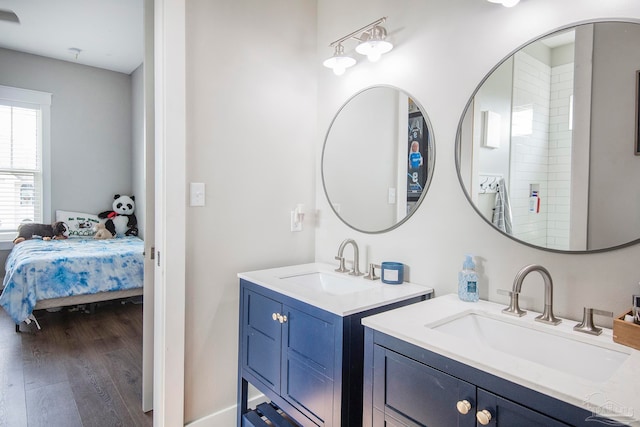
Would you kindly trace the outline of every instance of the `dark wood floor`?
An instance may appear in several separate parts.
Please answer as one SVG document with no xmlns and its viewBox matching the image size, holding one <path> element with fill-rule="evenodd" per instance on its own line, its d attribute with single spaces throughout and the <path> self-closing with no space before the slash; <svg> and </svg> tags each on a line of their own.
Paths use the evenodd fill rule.
<svg viewBox="0 0 640 427">
<path fill-rule="evenodd" d="M 83 311 L 35 312 L 42 328 L 39 332 L 35 326 L 22 324 L 20 333 L 15 333 L 15 325 L 4 310 L 0 309 L 0 426 L 20 427 L 95 426 L 152 426 L 152 413 L 142 413 L 141 405 L 142 385 L 142 304 L 114 302 L 110 304 L 100 305 L 90 314 Z"/>
</svg>

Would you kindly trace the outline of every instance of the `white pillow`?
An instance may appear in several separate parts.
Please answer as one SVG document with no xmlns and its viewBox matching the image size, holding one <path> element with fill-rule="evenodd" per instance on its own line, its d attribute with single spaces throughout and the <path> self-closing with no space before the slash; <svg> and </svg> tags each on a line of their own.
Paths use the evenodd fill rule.
<svg viewBox="0 0 640 427">
<path fill-rule="evenodd" d="M 67 224 L 69 231 L 69 237 L 92 237 L 95 233 L 95 225 L 100 222 L 100 221 L 97 215 L 87 213 L 63 211 L 58 210 L 56 213 L 56 221 L 61 221 Z"/>
</svg>

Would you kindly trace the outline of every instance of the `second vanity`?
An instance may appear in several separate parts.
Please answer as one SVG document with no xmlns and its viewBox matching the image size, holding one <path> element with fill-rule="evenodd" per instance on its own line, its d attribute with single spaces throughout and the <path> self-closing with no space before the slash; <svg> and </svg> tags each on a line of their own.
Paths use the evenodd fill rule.
<svg viewBox="0 0 640 427">
<path fill-rule="evenodd" d="M 573 331 L 574 321 L 565 320 L 556 327 L 535 322 L 533 312 L 519 319 L 502 313 L 503 305 L 485 301 L 470 303 L 460 301 L 455 294 L 440 297 L 362 319 L 365 330 L 364 426 L 471 426 L 490 425 L 523 427 L 527 426 L 640 425 L 640 351 L 612 342 L 611 330 L 606 330 L 598 337 Z"/>
<path fill-rule="evenodd" d="M 415 284 L 388 285 L 343 273 L 336 273 L 332 265 L 316 263 L 240 273 L 240 316 L 238 382 L 238 426 L 263 426 L 262 416 L 274 422 L 281 410 L 303 427 L 322 426 L 326 427 L 357 426 L 362 424 L 362 406 L 364 329 L 361 323 L 362 318 L 422 301 L 431 297 L 432 289 Z M 248 384 L 258 389 L 273 405 L 261 404 L 254 411 L 248 407 Z M 274 425 L 291 425 L 286 420 Z"/>
</svg>

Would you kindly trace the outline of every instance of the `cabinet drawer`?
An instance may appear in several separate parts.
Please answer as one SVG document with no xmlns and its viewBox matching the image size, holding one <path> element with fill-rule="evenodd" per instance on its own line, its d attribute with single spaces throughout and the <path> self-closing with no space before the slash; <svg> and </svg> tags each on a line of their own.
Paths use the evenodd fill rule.
<svg viewBox="0 0 640 427">
<path fill-rule="evenodd" d="M 569 427 L 569 425 L 527 408 L 521 405 L 501 397 L 482 389 L 477 389 L 478 403 L 478 410 L 486 409 L 491 413 L 492 419 L 488 426 L 506 426 L 529 427 Z"/>
<path fill-rule="evenodd" d="M 461 400 L 468 400 L 474 408 L 476 391 L 475 386 L 448 375 L 401 355 L 375 345 L 374 354 L 374 390 L 373 399 L 374 407 L 385 413 L 387 421 L 395 420 L 404 420 L 403 424 L 398 423 L 397 425 L 426 426 L 433 427 L 440 426 L 447 427 L 460 426 L 470 427 L 475 426 L 475 411 L 471 411 L 465 415 L 460 414 L 456 407 L 456 403 Z M 392 422 L 388 425 L 396 425 Z"/>
</svg>

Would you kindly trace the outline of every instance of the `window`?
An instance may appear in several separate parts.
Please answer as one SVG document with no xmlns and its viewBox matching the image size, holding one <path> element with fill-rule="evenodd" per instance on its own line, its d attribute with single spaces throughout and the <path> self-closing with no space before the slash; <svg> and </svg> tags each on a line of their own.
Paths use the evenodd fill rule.
<svg viewBox="0 0 640 427">
<path fill-rule="evenodd" d="M 51 95 L 46 93 L 0 86 L 0 241 L 12 240 L 20 223 L 27 221 L 40 222 L 47 222 L 51 220 L 49 197 L 50 184 L 48 163 L 49 141 L 49 120 Z"/>
<path fill-rule="evenodd" d="M 20 189 L 20 206 L 35 206 L 35 193 L 36 195 L 34 184 L 21 184 Z"/>
</svg>

